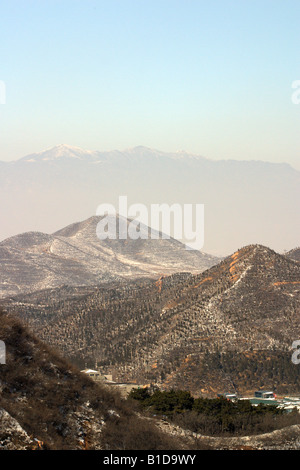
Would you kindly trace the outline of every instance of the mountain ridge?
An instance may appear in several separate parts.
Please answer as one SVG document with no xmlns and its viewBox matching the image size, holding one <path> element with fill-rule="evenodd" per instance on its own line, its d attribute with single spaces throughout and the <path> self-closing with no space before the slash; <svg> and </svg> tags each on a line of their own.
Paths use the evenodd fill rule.
<svg viewBox="0 0 300 470">
<path fill-rule="evenodd" d="M 150 239 L 126 240 L 99 240 L 96 234 L 97 224 L 102 218 L 98 216 L 93 216 L 88 219 L 68 226 L 50 235 L 40 232 L 28 232 L 12 237 L 0 242 L 0 257 L 1 269 L 0 273 L 1 297 L 9 296 L 49 288 L 58 287 L 67 284 L 71 286 L 89 286 L 124 278 L 157 277 L 164 274 L 186 270 L 186 271 L 199 272 L 219 261 L 219 258 L 196 251 L 186 250 L 182 243 L 172 238 L 155 240 Z M 144 226 L 143 230 L 150 231 L 148 227 Z"/>
<path fill-rule="evenodd" d="M 64 144 L 60 144 L 47 148 L 38 152 L 32 153 L 11 161 L 5 161 L 1 160 L 0 163 L 9 163 L 22 162 L 38 160 L 50 161 L 53 159 L 65 157 L 80 159 L 80 155 L 84 155 L 86 157 L 92 157 L 92 161 L 100 156 L 105 156 L 105 161 L 110 156 L 120 156 L 124 155 L 131 156 L 147 156 L 167 157 L 172 159 L 185 158 L 193 159 L 203 161 L 212 162 L 217 164 L 228 163 L 233 163 L 239 165 L 255 163 L 256 164 L 281 166 L 287 168 L 297 171 L 292 165 L 286 162 L 273 162 L 253 159 L 251 160 L 237 160 L 229 158 L 225 159 L 210 159 L 199 154 L 192 153 L 184 150 L 171 151 L 164 151 L 141 145 L 139 145 L 120 150 L 115 149 L 106 151 L 98 150 L 89 150 L 74 145 Z M 47 158 L 47 155 L 52 156 L 52 158 Z"/>
<path fill-rule="evenodd" d="M 140 383 L 157 383 L 163 387 L 188 389 L 194 393 L 215 396 L 218 390 L 235 389 L 242 393 L 258 387 L 259 382 L 264 387 L 287 393 L 300 391 L 300 377 L 291 359 L 291 343 L 300 337 L 300 268 L 299 264 L 262 245 L 249 245 L 238 250 L 218 264 L 199 274 L 179 273 L 168 276 L 162 276 L 157 280 L 145 279 L 100 287 L 90 292 L 76 292 L 66 289 L 40 292 L 24 297 L 19 296 L 8 307 L 36 329 L 45 341 L 62 349 L 63 353 L 80 365 L 87 361 L 91 367 L 97 361 L 102 367 L 111 369 L 118 380 L 136 380 Z"/>
</svg>

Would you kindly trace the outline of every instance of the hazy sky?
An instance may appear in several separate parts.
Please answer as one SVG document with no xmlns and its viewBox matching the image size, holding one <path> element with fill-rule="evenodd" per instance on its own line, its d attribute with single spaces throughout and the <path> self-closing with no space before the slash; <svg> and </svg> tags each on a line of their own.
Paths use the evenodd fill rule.
<svg viewBox="0 0 300 470">
<path fill-rule="evenodd" d="M 300 0 L 50 0 L 0 0 L 0 80 L 6 85 L 6 104 L 0 104 L 0 160 L 11 160 L 62 143 L 66 143 L 93 150 L 121 149 L 141 145 L 167 151 L 184 150 L 214 159 L 252 159 L 287 162 L 300 169 L 300 106 L 292 103 L 292 82 L 300 79 Z"/>
</svg>

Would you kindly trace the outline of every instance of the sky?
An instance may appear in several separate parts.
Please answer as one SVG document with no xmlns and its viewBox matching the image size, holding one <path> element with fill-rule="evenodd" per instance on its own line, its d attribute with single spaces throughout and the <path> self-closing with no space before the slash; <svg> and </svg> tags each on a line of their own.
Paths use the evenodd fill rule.
<svg viewBox="0 0 300 470">
<path fill-rule="evenodd" d="M 290 163 L 300 171 L 300 105 L 292 102 L 292 83 L 300 79 L 300 0 L 59 0 L 0 0 L 0 114 L 0 160 L 7 161 L 63 143 L 93 150 L 123 149 L 141 145 L 165 151 L 183 150 L 213 159 L 259 160 Z"/>
</svg>

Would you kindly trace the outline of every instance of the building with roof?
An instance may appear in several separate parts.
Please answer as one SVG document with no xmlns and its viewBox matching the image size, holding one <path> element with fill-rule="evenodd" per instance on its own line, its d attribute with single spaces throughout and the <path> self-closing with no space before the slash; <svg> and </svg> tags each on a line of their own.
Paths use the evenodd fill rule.
<svg viewBox="0 0 300 470">
<path fill-rule="evenodd" d="M 255 398 L 268 399 L 275 399 L 275 395 L 273 391 L 255 391 L 255 395 L 254 393 Z"/>
</svg>

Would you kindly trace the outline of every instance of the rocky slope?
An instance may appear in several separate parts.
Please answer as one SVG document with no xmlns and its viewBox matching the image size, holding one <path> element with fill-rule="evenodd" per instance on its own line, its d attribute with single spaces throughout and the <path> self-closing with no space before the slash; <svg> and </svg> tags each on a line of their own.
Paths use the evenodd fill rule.
<svg viewBox="0 0 300 470">
<path fill-rule="evenodd" d="M 33 449 L 118 449 L 174 448 L 181 448 L 181 443 L 163 434 L 150 422 L 141 418 L 120 400 L 118 395 L 92 381 L 68 363 L 36 338 L 17 321 L 0 310 L 0 338 L 5 342 L 7 353 L 6 364 L 0 365 L 0 449 L 14 450 Z M 144 432 L 149 440 L 143 440 Z"/>
<path fill-rule="evenodd" d="M 135 278 L 147 276 L 156 277 L 161 274 L 169 274 L 182 271 L 201 272 L 219 261 L 218 258 L 196 251 L 185 250 L 185 245 L 172 238 L 155 240 L 151 239 L 125 240 L 99 240 L 96 234 L 97 223 L 102 219 L 96 216 L 79 223 L 73 224 L 51 235 L 35 232 L 29 232 L 7 239 L 0 243 L 0 298 L 33 291 L 65 285 L 72 286 L 88 286 L 123 278 Z M 143 227 L 144 232 L 148 232 L 148 227 Z"/>
<path fill-rule="evenodd" d="M 29 436 L 15 419 L 8 413 L 4 410 L 0 408 L 0 450 L 29 450 L 33 449 L 38 446 L 38 441 L 36 441 Z"/>
</svg>

